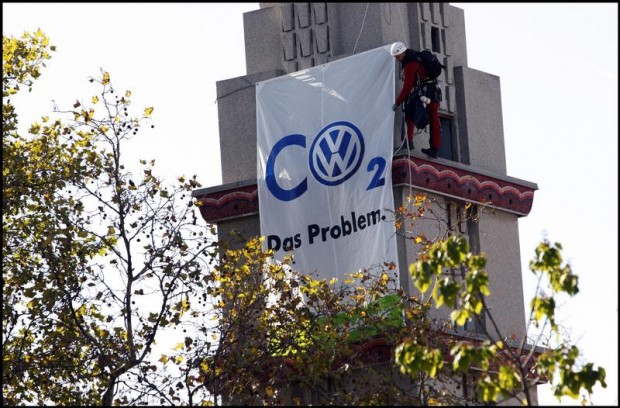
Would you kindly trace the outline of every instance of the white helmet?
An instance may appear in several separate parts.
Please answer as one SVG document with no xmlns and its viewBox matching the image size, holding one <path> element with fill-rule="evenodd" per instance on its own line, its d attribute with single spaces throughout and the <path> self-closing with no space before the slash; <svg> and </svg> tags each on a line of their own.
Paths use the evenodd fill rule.
<svg viewBox="0 0 620 408">
<path fill-rule="evenodd" d="M 391 49 L 390 51 L 392 56 L 396 56 L 401 54 L 405 52 L 407 48 L 402 42 L 396 42 L 392 44 Z"/>
</svg>

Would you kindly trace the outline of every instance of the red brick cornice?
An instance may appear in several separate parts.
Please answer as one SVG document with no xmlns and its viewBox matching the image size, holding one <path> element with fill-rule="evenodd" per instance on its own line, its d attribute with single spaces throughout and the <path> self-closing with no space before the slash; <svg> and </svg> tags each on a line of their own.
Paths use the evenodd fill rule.
<svg viewBox="0 0 620 408">
<path fill-rule="evenodd" d="M 227 185 L 193 191 L 193 195 L 201 203 L 199 207 L 201 214 L 206 221 L 211 223 L 239 217 L 256 213 L 259 211 L 258 202 L 258 192 L 256 183 L 242 184 L 236 183 L 233 185 Z"/>
<path fill-rule="evenodd" d="M 489 175 L 472 167 L 445 160 L 430 160 L 415 156 L 401 156 L 394 159 L 392 165 L 392 179 L 393 186 L 409 186 L 435 193 L 481 204 L 514 213 L 520 216 L 526 216 L 530 211 L 533 203 L 534 191 L 538 188 L 535 184 L 507 177 Z"/>
<path fill-rule="evenodd" d="M 533 203 L 534 192 L 538 187 L 533 183 L 502 176 L 492 176 L 470 166 L 444 160 L 431 160 L 413 155 L 395 157 L 392 164 L 392 181 L 394 187 L 404 186 L 431 192 L 469 202 L 474 202 L 510 212 L 522 216 L 529 214 Z M 206 221 L 211 223 L 259 213 L 257 184 L 254 180 L 217 186 L 194 191 L 192 195 L 200 201 L 200 211 Z"/>
</svg>

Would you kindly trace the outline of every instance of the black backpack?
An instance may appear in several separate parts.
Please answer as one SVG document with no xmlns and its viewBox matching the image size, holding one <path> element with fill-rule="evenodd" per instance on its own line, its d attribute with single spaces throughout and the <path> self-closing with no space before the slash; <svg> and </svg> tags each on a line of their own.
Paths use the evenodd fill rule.
<svg viewBox="0 0 620 408">
<path fill-rule="evenodd" d="M 436 55 L 431 51 L 426 49 L 421 51 L 416 52 L 415 58 L 425 67 L 426 73 L 429 78 L 436 79 L 441 74 L 442 70 L 445 66 L 441 64 Z"/>
</svg>

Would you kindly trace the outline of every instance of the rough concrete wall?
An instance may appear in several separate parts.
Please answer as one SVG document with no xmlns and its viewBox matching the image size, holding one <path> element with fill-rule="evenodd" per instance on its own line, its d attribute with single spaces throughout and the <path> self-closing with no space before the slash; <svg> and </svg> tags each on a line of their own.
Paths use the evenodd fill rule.
<svg viewBox="0 0 620 408">
<path fill-rule="evenodd" d="M 356 53 L 363 52 L 384 45 L 382 36 L 381 3 L 346 3 L 337 3 L 335 9 L 338 23 L 334 30 L 334 45 L 335 55 L 352 55 L 354 48 Z"/>
<path fill-rule="evenodd" d="M 281 27 L 282 25 L 277 7 L 268 7 L 243 14 L 245 45 L 246 69 L 246 74 L 253 74 L 268 70 L 281 69 L 282 42 L 280 38 Z"/>
<path fill-rule="evenodd" d="M 518 225 L 518 218 L 514 215 L 501 211 L 491 212 L 487 210 L 480 213 L 479 231 L 481 248 L 487 257 L 486 270 L 489 276 L 489 284 L 491 293 L 488 302 L 492 314 L 502 331 L 502 336 L 509 336 L 513 334 L 520 340 L 525 334 L 525 309 L 524 305 L 522 271 L 521 267 Z"/>
<path fill-rule="evenodd" d="M 462 162 L 499 175 L 506 175 L 506 164 L 504 140 L 501 99 L 500 82 L 499 77 L 465 67 L 456 67 L 455 72 L 457 109 L 459 113 L 457 117 L 459 134 L 460 150 Z"/>
<path fill-rule="evenodd" d="M 233 248 L 241 248 L 244 241 L 253 237 L 260 236 L 260 226 L 258 214 L 251 215 L 237 218 L 226 221 L 221 221 L 217 223 L 218 239 L 224 241 L 233 239 Z"/>
<path fill-rule="evenodd" d="M 454 67 L 461 66 L 468 66 L 467 51 L 464 10 L 453 6 L 447 6 L 447 19 L 446 48 L 451 58 L 451 62 Z"/>
<path fill-rule="evenodd" d="M 256 114 L 255 83 L 282 75 L 282 71 L 276 70 L 271 70 L 255 74 L 217 82 L 219 133 L 222 174 L 223 184 L 249 180 L 256 180 L 257 174 L 257 158 Z"/>
</svg>

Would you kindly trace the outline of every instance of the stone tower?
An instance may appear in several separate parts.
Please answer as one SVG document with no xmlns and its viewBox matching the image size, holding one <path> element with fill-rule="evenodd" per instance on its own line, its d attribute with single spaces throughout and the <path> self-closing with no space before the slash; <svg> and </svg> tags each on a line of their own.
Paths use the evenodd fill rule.
<svg viewBox="0 0 620 408">
<path fill-rule="evenodd" d="M 223 185 L 193 191 L 193 195 L 202 202 L 201 213 L 207 222 L 216 224 L 220 235 L 234 229 L 248 236 L 261 235 L 258 216 L 255 83 L 339 59 L 398 41 L 413 49 L 429 49 L 439 56 L 445 68 L 439 79 L 443 97 L 440 106 L 442 145 L 437 159 L 432 159 L 418 152 L 421 147 L 428 147 L 428 134 L 417 134 L 415 141 L 416 149 L 408 153 L 402 150 L 393 157 L 392 172 L 394 203 L 397 208 L 414 192 L 424 192 L 433 200 L 434 212 L 444 214 L 445 227 L 429 222 L 415 225 L 428 236 L 434 236 L 448 229 L 468 237 L 472 252 L 485 252 L 492 296 L 488 299 L 495 320 L 505 335 L 521 339 L 527 334 L 519 244 L 518 219 L 529 214 L 537 184 L 507 176 L 506 167 L 499 77 L 468 67 L 464 11 L 447 3 L 260 3 L 260 10 L 244 13 L 246 75 L 218 81 L 217 89 Z M 397 243 L 399 265 L 408 265 L 415 261 L 417 248 L 403 237 Z M 403 118 L 397 115 L 394 126 L 394 145 L 400 144 Z M 400 273 L 401 286 L 410 291 L 414 289 L 407 273 Z M 397 79 L 395 86 L 398 91 L 402 83 Z"/>
</svg>

